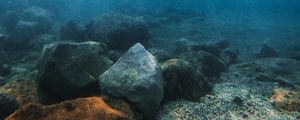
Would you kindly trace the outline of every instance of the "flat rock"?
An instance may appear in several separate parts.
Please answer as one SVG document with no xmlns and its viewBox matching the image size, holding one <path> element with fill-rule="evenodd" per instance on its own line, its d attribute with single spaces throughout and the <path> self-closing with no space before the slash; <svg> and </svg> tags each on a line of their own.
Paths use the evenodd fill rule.
<svg viewBox="0 0 300 120">
<path fill-rule="evenodd" d="M 141 44 L 137 43 L 126 52 L 113 66 L 101 75 L 98 78 L 100 85 L 101 90 L 114 97 L 119 97 L 127 99 L 129 101 L 145 115 L 150 116 L 157 110 L 163 97 L 163 83 L 162 72 L 159 64 L 153 55 L 148 52 Z"/>
</svg>

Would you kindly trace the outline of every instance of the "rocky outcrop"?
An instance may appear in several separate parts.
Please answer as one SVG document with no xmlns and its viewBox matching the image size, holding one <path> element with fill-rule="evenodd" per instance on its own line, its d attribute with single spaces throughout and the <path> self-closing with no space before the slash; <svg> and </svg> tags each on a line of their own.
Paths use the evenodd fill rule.
<svg viewBox="0 0 300 120">
<path fill-rule="evenodd" d="M 111 96 L 116 97 L 120 97 L 125 99 L 129 101 L 140 111 L 146 116 L 150 116 L 154 114 L 158 108 L 163 97 L 163 80 L 160 66 L 154 56 L 147 51 L 145 49 L 141 44 L 137 43 L 132 47 L 110 68 L 101 75 L 98 78 L 101 90 Z"/>
<path fill-rule="evenodd" d="M 40 91 L 45 95 L 42 96 L 47 96 L 47 98 L 52 98 L 52 100 L 50 99 L 49 102 L 53 101 L 57 101 L 61 100 L 75 97 L 88 95 L 98 91 L 97 83 L 95 78 L 102 73 L 111 66 L 113 62 L 105 56 L 106 49 L 105 45 L 101 43 L 95 42 L 85 42 L 81 43 L 64 43 L 50 44 L 45 46 L 42 53 L 38 66 L 39 72 L 39 78 L 38 82 Z M 96 91 L 93 89 L 95 87 Z"/>
</svg>

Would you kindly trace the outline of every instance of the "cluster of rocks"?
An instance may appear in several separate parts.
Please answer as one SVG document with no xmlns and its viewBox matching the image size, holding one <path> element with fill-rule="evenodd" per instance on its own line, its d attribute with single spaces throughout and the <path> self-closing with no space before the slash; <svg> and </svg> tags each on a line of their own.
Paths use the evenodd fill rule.
<svg viewBox="0 0 300 120">
<path fill-rule="evenodd" d="M 234 64 L 238 62 L 238 57 L 239 53 L 238 50 L 233 49 L 228 47 L 230 46 L 229 45 L 228 41 L 224 40 L 206 44 L 201 44 L 190 42 L 186 40 L 181 40 L 176 42 L 175 55 L 179 58 L 187 61 L 195 65 L 195 68 L 198 73 L 208 78 L 214 78 L 212 79 L 218 78 L 218 77 L 222 72 L 226 71 L 229 65 Z"/>
<path fill-rule="evenodd" d="M 80 23 L 74 20 L 71 20 L 61 27 L 60 32 L 60 37 L 63 39 L 69 39 L 78 41 L 87 40 L 92 40 L 100 42 L 103 42 L 107 44 L 109 48 L 116 50 L 125 51 L 133 45 L 138 42 L 148 47 L 150 43 L 149 41 L 151 36 L 148 24 L 144 20 L 130 16 L 113 13 L 107 13 L 109 14 L 104 14 L 94 19 L 89 22 L 84 26 L 80 25 Z"/>
<path fill-rule="evenodd" d="M 95 95 L 106 94 L 114 98 L 121 98 L 126 100 L 141 113 L 147 118 L 153 117 L 162 102 L 166 103 L 170 101 L 182 98 L 193 101 L 197 101 L 209 91 L 209 88 L 204 77 L 197 73 L 191 63 L 183 60 L 175 59 L 168 60 L 161 66 L 154 56 L 150 53 L 139 43 L 135 44 L 112 65 L 112 62 L 106 52 L 107 50 L 105 44 L 97 42 L 87 42 L 77 43 L 66 42 L 62 43 L 50 44 L 44 47 L 38 66 L 39 71 L 38 86 L 40 100 L 47 104 L 51 104 L 66 100 L 82 97 Z M 174 91 L 179 91 L 175 93 Z"/>
<path fill-rule="evenodd" d="M 267 59 L 262 59 L 250 62 L 244 62 L 230 66 L 227 71 L 222 73 L 219 79 L 220 82 L 214 84 L 210 95 L 207 95 L 201 98 L 199 102 L 192 102 L 185 100 L 177 100 L 162 106 L 156 117 L 156 119 L 209 119 L 299 119 L 299 109 L 295 108 L 299 105 L 299 96 L 298 87 L 299 73 L 294 71 L 299 71 L 299 61 L 282 58 L 269 58 Z"/>
<path fill-rule="evenodd" d="M 15 45 L 19 47 L 23 47 L 32 39 L 37 35 L 46 33 L 50 30 L 54 23 L 54 14 L 42 8 L 36 6 L 27 7 L 24 11 L 19 13 L 14 11 L 8 11 L 2 16 L 1 25 L 4 28 L 6 36 L 7 36 L 6 40 L 7 44 L 11 45 Z"/>
</svg>

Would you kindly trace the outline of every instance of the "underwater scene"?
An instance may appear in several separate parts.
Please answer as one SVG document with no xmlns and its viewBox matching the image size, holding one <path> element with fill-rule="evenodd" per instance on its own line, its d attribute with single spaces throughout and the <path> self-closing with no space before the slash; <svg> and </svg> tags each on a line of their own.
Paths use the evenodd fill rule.
<svg viewBox="0 0 300 120">
<path fill-rule="evenodd" d="M 0 120 L 262 120 L 300 120 L 300 0 L 0 0 Z"/>
</svg>

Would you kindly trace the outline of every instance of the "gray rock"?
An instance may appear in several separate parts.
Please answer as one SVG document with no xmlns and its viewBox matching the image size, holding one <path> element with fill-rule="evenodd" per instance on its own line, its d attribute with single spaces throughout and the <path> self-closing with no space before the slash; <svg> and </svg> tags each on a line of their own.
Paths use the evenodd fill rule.
<svg viewBox="0 0 300 120">
<path fill-rule="evenodd" d="M 197 71 L 204 75 L 204 76 L 209 77 L 213 77 L 218 76 L 224 71 L 228 68 L 227 67 L 224 62 L 217 57 L 212 54 L 209 53 L 204 51 L 200 51 L 196 53 L 192 59 L 192 63 L 197 66 Z"/>
<path fill-rule="evenodd" d="M 0 93 L 0 119 L 2 120 L 4 119 L 11 114 L 16 110 L 18 109 L 19 105 L 19 104 L 16 100 L 16 98 L 8 94 L 4 93 Z"/>
<path fill-rule="evenodd" d="M 126 52 L 113 66 L 101 75 L 98 78 L 100 85 L 101 90 L 112 96 L 116 97 L 120 97 L 124 98 L 133 103 L 136 108 L 141 111 L 144 115 L 148 116 L 152 116 L 156 111 L 159 106 L 161 101 L 163 97 L 163 81 L 161 69 L 159 64 L 153 55 L 148 52 L 141 44 L 137 43 Z"/>
<path fill-rule="evenodd" d="M 159 63 L 162 63 L 170 59 L 171 59 L 171 55 L 166 51 L 162 49 L 155 48 L 151 48 L 150 50 L 149 48 L 149 52 L 154 55 L 157 59 Z"/>
<path fill-rule="evenodd" d="M 299 90 L 300 90 L 300 62 L 296 60 L 292 59 L 284 58 L 269 58 L 267 59 L 263 59 L 255 61 L 255 63 L 259 65 L 265 67 L 263 68 L 267 69 L 273 73 L 274 77 L 273 79 L 274 81 L 279 83 L 279 85 L 293 87 Z"/>
<path fill-rule="evenodd" d="M 96 82 L 96 76 L 101 74 L 111 66 L 113 62 L 105 56 L 105 45 L 97 42 L 85 42 L 81 43 L 64 43 L 50 44 L 45 46 L 43 50 L 42 55 L 39 61 L 38 67 L 39 73 L 39 79 L 38 84 L 42 94 L 42 98 L 46 96 L 45 102 L 54 102 L 62 100 L 81 96 L 85 96 L 98 91 L 91 90 L 90 85 L 91 85 L 99 89 Z"/>
<path fill-rule="evenodd" d="M 192 64 L 186 61 L 178 59 L 170 59 L 162 64 L 162 68 L 164 80 L 164 101 L 168 100 L 172 100 L 180 98 L 184 98 L 193 101 L 197 101 L 209 91 L 209 88 L 205 81 L 205 78 L 197 74 Z"/>
<path fill-rule="evenodd" d="M 220 58 L 227 64 L 225 65 L 229 65 L 234 64 L 238 62 L 238 59 L 239 51 L 235 49 L 229 48 L 225 48 L 227 49 L 222 50 L 220 54 Z"/>
</svg>

